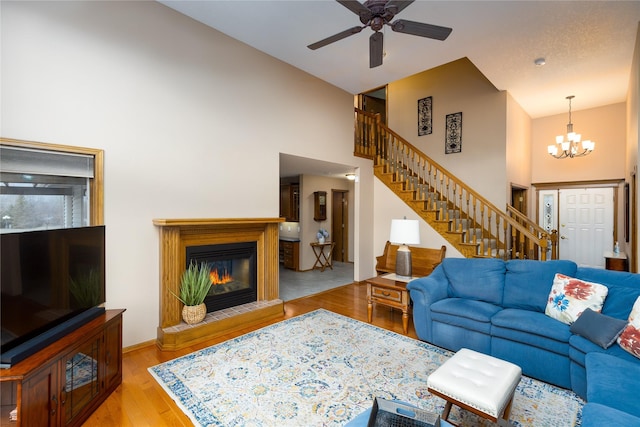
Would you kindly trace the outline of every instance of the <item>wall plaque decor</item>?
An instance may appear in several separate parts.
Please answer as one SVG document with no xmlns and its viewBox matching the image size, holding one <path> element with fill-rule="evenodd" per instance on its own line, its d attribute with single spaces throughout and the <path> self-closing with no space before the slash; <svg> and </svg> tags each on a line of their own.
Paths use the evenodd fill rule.
<svg viewBox="0 0 640 427">
<path fill-rule="evenodd" d="M 428 135 L 432 133 L 432 97 L 431 96 L 418 100 L 418 136 Z"/>
<path fill-rule="evenodd" d="M 445 148 L 445 154 L 457 153 L 461 152 L 461 146 L 462 142 L 461 138 L 462 126 L 462 112 L 455 113 L 446 115 L 446 125 Z"/>
</svg>

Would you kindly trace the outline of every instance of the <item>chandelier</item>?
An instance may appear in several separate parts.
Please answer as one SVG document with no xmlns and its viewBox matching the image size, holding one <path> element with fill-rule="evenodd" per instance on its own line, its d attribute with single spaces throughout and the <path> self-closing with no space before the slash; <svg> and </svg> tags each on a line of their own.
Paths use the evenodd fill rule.
<svg viewBox="0 0 640 427">
<path fill-rule="evenodd" d="M 567 125 L 567 136 L 560 135 L 556 137 L 556 145 L 548 145 L 548 153 L 555 158 L 559 159 L 579 157 L 585 156 L 589 154 L 594 150 L 595 142 L 588 140 L 581 141 L 581 135 L 573 131 L 573 125 L 571 121 L 571 100 L 575 97 L 572 95 L 565 98 L 569 100 L 569 122 Z"/>
</svg>

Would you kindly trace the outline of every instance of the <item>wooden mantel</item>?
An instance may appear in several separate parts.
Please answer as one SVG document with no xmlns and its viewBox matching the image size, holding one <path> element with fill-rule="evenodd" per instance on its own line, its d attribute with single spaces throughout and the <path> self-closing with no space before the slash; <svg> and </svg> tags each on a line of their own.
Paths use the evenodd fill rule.
<svg viewBox="0 0 640 427">
<path fill-rule="evenodd" d="M 249 323 L 263 321 L 283 313 L 284 305 L 279 299 L 279 247 L 279 235 L 278 224 L 285 220 L 281 218 L 247 218 L 201 219 L 154 219 L 152 223 L 159 228 L 160 262 L 160 306 L 157 345 L 164 350 L 175 350 L 245 326 Z M 233 243 L 240 242 L 256 242 L 257 252 L 257 304 L 266 301 L 274 304 L 260 304 L 255 310 L 221 322 L 205 322 L 201 324 L 188 326 L 181 320 L 182 303 L 175 297 L 179 292 L 180 277 L 186 266 L 186 247 L 191 246 Z"/>
</svg>

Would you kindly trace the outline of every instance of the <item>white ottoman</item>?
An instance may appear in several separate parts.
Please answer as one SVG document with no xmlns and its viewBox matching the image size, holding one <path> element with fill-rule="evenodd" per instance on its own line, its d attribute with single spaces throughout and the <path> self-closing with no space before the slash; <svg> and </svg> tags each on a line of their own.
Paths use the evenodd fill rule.
<svg viewBox="0 0 640 427">
<path fill-rule="evenodd" d="M 441 366 L 428 377 L 427 384 L 429 392 L 446 400 L 446 404 L 442 416 L 447 421 L 452 404 L 453 404 L 494 422 L 501 418 L 508 421 L 514 393 L 521 377 L 521 368 L 514 364 L 483 354 L 463 348 Z"/>
</svg>

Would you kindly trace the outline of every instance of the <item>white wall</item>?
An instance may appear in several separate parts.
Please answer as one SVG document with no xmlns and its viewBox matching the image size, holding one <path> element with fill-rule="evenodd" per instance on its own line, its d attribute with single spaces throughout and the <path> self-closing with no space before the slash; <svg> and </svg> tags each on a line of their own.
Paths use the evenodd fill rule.
<svg viewBox="0 0 640 427">
<path fill-rule="evenodd" d="M 506 153 L 505 148 L 507 111 L 506 92 L 497 90 L 475 66 L 466 57 L 389 84 L 387 104 L 389 127 L 405 139 L 499 208 L 503 210 L 506 202 L 505 194 L 508 184 L 506 170 Z M 445 154 L 445 131 L 446 115 L 462 111 L 462 149 L 460 153 Z M 432 134 L 418 137 L 417 120 L 417 100 L 432 96 L 433 107 Z"/>
<path fill-rule="evenodd" d="M 530 161 L 531 145 L 531 119 L 517 102 L 513 98 L 509 93 L 506 97 L 507 103 L 506 157 L 507 181 L 508 185 L 506 189 L 506 200 L 510 205 L 511 199 L 511 184 L 519 187 L 530 188 L 531 182 L 531 165 Z M 530 217 L 535 219 L 535 202 L 530 195 L 528 204 Z"/>
<path fill-rule="evenodd" d="M 2 137 L 105 149 L 105 223 L 107 227 L 107 307 L 125 308 L 124 345 L 128 346 L 155 339 L 158 322 L 158 230 L 151 224 L 154 218 L 278 217 L 279 211 L 279 152 L 361 167 L 364 171 L 356 188 L 356 217 L 365 230 L 354 229 L 359 247 L 355 248 L 356 276 L 361 278 L 373 271 L 371 190 L 373 180 L 371 163 L 353 156 L 353 96 L 154 2 L 1 2 L 2 65 L 1 86 Z"/>
<path fill-rule="evenodd" d="M 423 220 L 407 205 L 384 184 L 379 179 L 374 181 L 374 208 L 375 213 L 374 220 L 374 251 L 376 256 L 382 255 L 386 243 L 389 239 L 390 228 L 392 219 L 401 219 L 405 218 L 415 220 L 419 220 L 420 228 L 420 244 L 414 246 L 429 248 L 439 248 L 443 245 L 447 246 L 446 257 L 456 257 L 460 258 L 464 256 L 455 248 L 451 245 L 437 232 Z"/>
<path fill-rule="evenodd" d="M 532 120 L 532 144 L 531 148 L 532 178 L 532 183 L 589 181 L 615 179 L 623 179 L 625 168 L 625 154 L 626 132 L 625 103 L 614 104 L 588 109 L 579 110 L 579 98 L 572 99 L 572 122 L 574 126 L 574 131 L 581 133 L 583 139 L 595 140 L 595 150 L 589 155 L 584 157 L 569 159 L 556 159 L 549 155 L 547 149 L 548 145 L 555 144 L 556 135 L 566 135 L 569 105 L 567 101 L 567 112 L 560 114 Z"/>
</svg>

